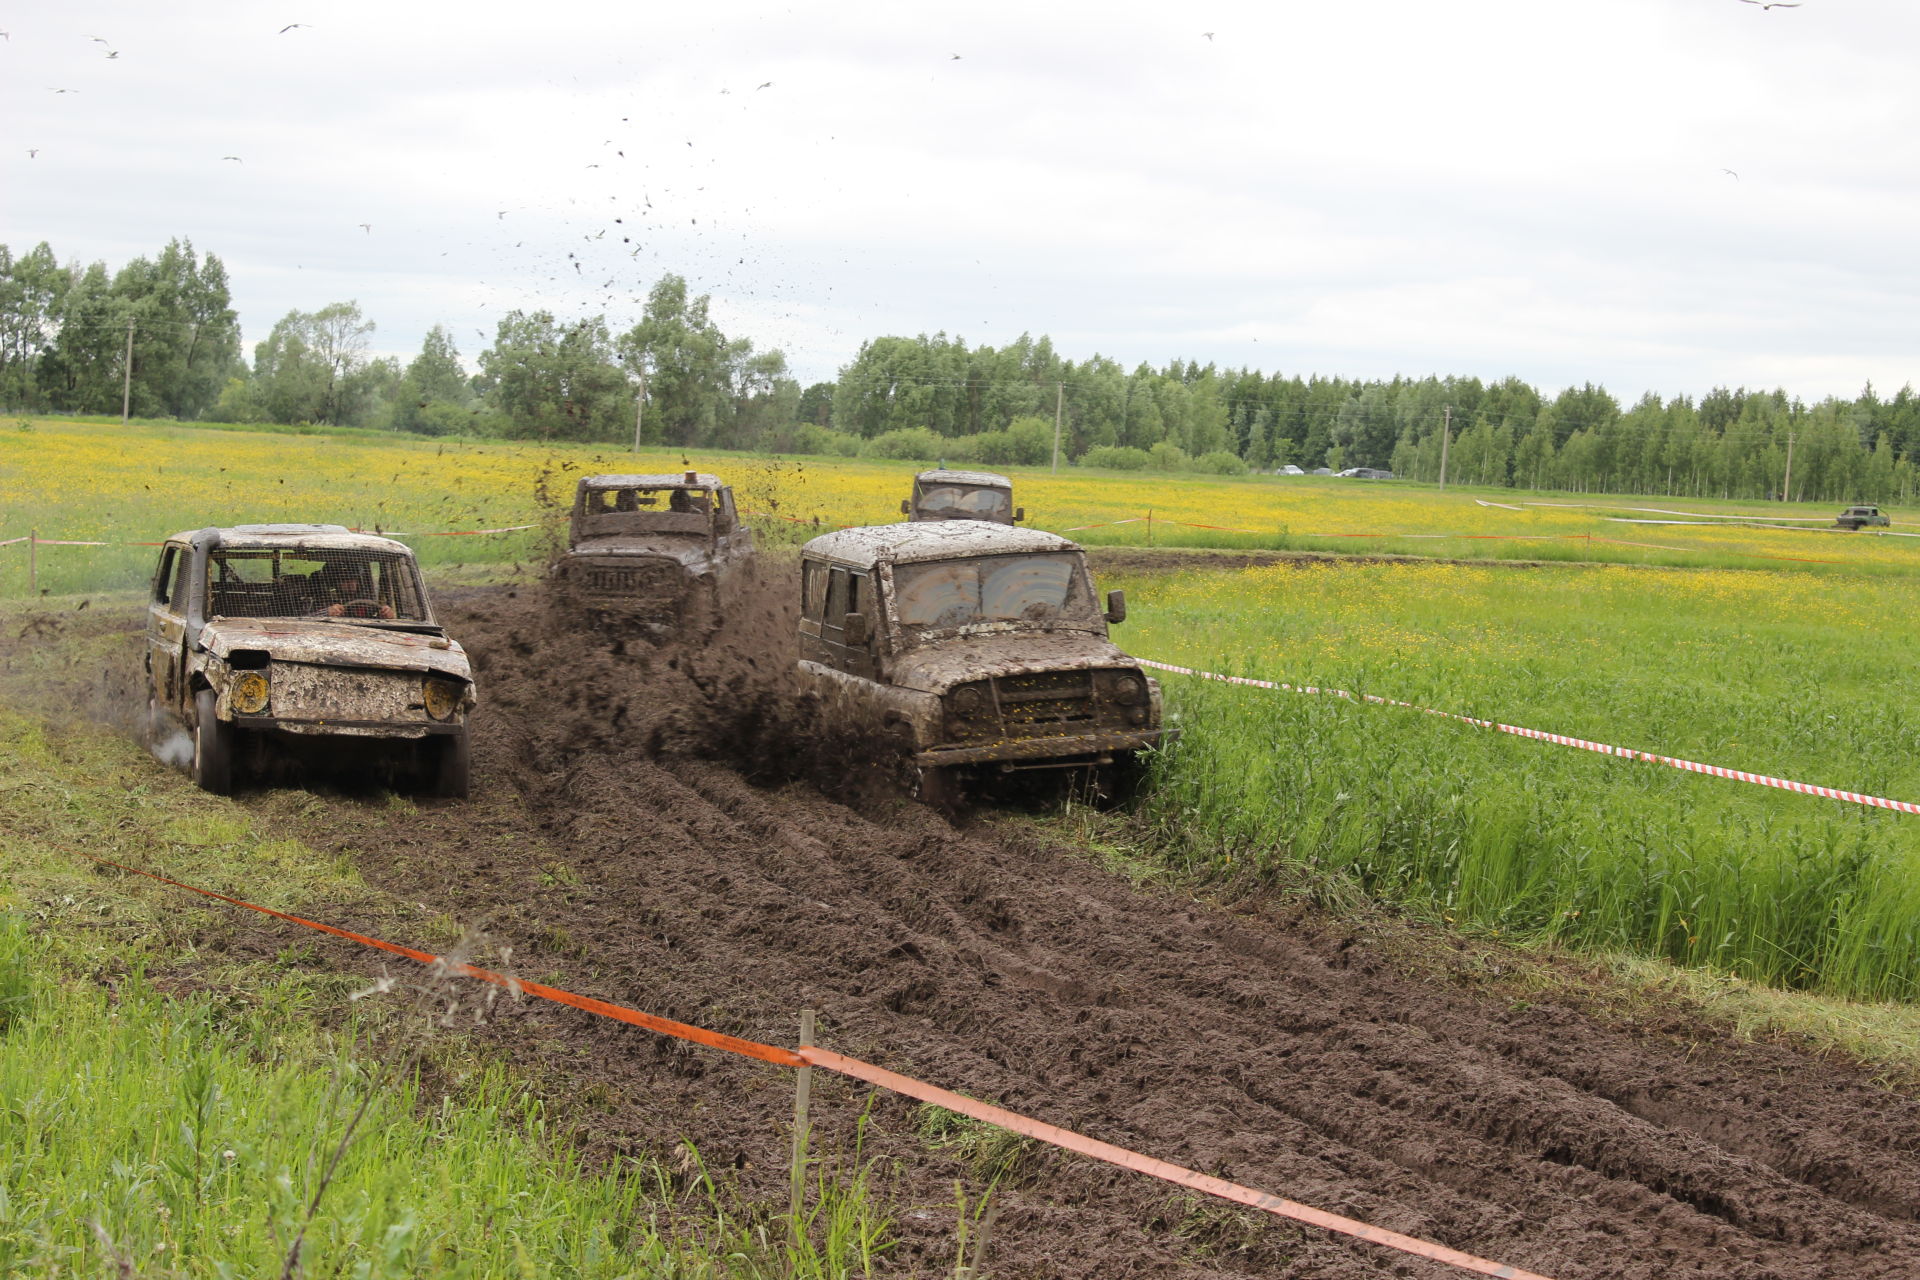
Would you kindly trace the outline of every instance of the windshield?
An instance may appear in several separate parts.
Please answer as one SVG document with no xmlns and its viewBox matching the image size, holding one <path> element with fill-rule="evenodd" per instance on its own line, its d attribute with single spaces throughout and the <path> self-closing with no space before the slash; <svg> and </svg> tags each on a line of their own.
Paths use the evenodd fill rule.
<svg viewBox="0 0 1920 1280">
<path fill-rule="evenodd" d="M 208 553 L 207 616 L 253 618 L 430 621 L 412 557 L 397 553 L 357 550 L 261 549 L 221 548 Z"/>
<path fill-rule="evenodd" d="M 993 556 L 896 565 L 893 570 L 893 605 L 898 620 L 904 627 L 946 630 L 984 623 L 1017 622 L 1062 622 L 1088 625 L 1098 621 L 1081 558 L 1077 552 Z"/>
<path fill-rule="evenodd" d="M 971 488 L 954 485 L 940 485 L 922 489 L 917 506 L 923 515 L 949 519 L 980 518 L 993 519 L 1007 516 L 1011 509 L 1011 496 L 1006 491 L 989 488 Z"/>
<path fill-rule="evenodd" d="M 576 536 L 593 537 L 645 534 L 687 534 L 704 536 L 712 532 L 717 508 L 724 517 L 723 504 L 716 503 L 716 494 L 709 489 L 680 487 L 662 488 L 624 487 L 584 489 L 576 513 Z"/>
</svg>

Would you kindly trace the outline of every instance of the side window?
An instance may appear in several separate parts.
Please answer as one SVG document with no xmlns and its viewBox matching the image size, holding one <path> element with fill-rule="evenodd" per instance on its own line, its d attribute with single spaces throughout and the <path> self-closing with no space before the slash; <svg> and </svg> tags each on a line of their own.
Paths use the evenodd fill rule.
<svg viewBox="0 0 1920 1280">
<path fill-rule="evenodd" d="M 188 600 L 188 583 L 193 556 L 190 550 L 181 549 L 177 556 L 177 565 L 168 599 L 170 607 L 177 612 L 186 612 Z"/>
<path fill-rule="evenodd" d="M 802 567 L 802 609 L 805 616 L 818 620 L 824 615 L 825 599 L 826 566 L 816 561 L 804 561 Z"/>
<path fill-rule="evenodd" d="M 168 590 L 173 576 L 174 562 L 179 550 L 173 546 L 167 546 L 163 551 L 152 584 L 152 599 L 156 602 L 166 602 L 169 598 Z"/>
<path fill-rule="evenodd" d="M 849 572 L 845 612 L 852 613 L 863 612 L 867 581 L 866 575 Z"/>
<path fill-rule="evenodd" d="M 827 617 L 833 625 L 838 626 L 847 609 L 849 575 L 845 569 L 836 567 L 830 570 L 826 604 Z"/>
</svg>

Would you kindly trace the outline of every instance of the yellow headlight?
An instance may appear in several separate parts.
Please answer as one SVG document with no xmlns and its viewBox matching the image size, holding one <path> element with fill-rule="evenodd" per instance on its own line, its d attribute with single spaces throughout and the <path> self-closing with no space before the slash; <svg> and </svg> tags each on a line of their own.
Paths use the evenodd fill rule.
<svg viewBox="0 0 1920 1280">
<path fill-rule="evenodd" d="M 423 700 L 425 708 L 430 717 L 438 721 L 445 721 L 452 717 L 458 709 L 464 692 L 464 686 L 459 681 L 430 677 L 424 681 Z"/>
<path fill-rule="evenodd" d="M 263 713 L 268 706 L 270 697 L 270 685 L 266 673 L 260 670 L 248 670 L 236 674 L 230 686 L 230 704 L 237 714 L 251 715 Z"/>
</svg>

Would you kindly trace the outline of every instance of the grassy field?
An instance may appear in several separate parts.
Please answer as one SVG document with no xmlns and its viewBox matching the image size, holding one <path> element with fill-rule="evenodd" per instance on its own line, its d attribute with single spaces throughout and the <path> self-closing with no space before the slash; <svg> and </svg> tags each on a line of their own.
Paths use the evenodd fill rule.
<svg viewBox="0 0 1920 1280">
<path fill-rule="evenodd" d="M 1347 886 L 1485 930 L 1655 955 L 1777 984 L 1907 1000 L 1920 991 L 1920 819 L 1526 740 L 1399 708 L 1217 684 L 1165 676 L 1185 736 L 1162 762 L 1147 812 L 1193 867 Z M 1881 577 L 1766 571 L 1349 564 L 1148 578 L 1130 586 L 1136 605 L 1125 638 L 1135 652 L 1207 670 L 1376 694 L 1429 707 L 1723 766 L 1906 800 L 1920 800 L 1920 719 L 1900 693 L 1920 675 L 1908 600 Z"/>
<path fill-rule="evenodd" d="M 0 541 L 28 537 L 109 544 L 37 548 L 37 588 L 53 596 L 135 586 L 151 571 L 154 541 L 184 528 L 253 521 L 324 521 L 406 534 L 427 566 L 543 559 L 578 475 L 602 471 L 708 469 L 729 479 L 767 538 L 789 542 L 833 526 L 892 522 L 916 464 L 656 450 L 640 455 L 601 447 L 408 438 L 360 433 L 253 432 L 192 426 L 16 420 L 0 424 Z M 1834 512 L 1824 507 L 1605 498 L 1595 505 L 1560 497 L 1310 477 L 1216 477 L 1015 468 L 1016 494 L 1033 527 L 1065 532 L 1090 545 L 1213 546 L 1481 559 L 1508 558 L 1729 567 L 1777 565 L 1807 572 L 1910 576 L 1920 569 L 1920 526 L 1895 525 L 1892 536 L 1707 524 L 1645 525 L 1622 521 L 1685 519 L 1631 508 L 1830 522 Z M 27 594 L 27 547 L 0 546 L 0 597 Z M 440 536 L 526 524 L 545 527 L 505 534 Z"/>
<path fill-rule="evenodd" d="M 818 1182 L 811 1231 L 797 1238 L 764 1211 L 741 1208 L 717 1185 L 670 1193 L 668 1170 L 646 1159 L 585 1169 L 534 1087 L 450 1034 L 431 1031 L 446 993 L 406 974 L 390 993 L 311 966 L 297 938 L 271 961 L 232 959 L 217 945 L 221 919 L 183 908 L 180 892 L 88 861 L 91 856 L 166 868 L 173 876 L 283 908 L 314 900 L 409 915 L 410 905 L 385 903 L 350 868 L 276 835 L 245 809 L 181 786 L 152 786 L 152 764 L 129 738 L 83 725 L 64 730 L 0 707 L 0 1239 L 0 1275 L 573 1277 L 598 1280 L 664 1275 L 841 1277 L 866 1273 L 885 1229 L 859 1172 Z M 413 919 L 408 933 L 450 943 L 446 920 Z M 433 1097 L 421 1095 L 422 1073 L 437 1081 Z"/>
</svg>

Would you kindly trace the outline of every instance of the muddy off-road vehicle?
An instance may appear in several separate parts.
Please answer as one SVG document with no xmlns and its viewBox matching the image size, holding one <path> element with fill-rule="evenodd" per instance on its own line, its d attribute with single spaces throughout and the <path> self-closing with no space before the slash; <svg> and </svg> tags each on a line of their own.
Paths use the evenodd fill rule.
<svg viewBox="0 0 1920 1280">
<path fill-rule="evenodd" d="M 230 790 L 236 777 L 279 761 L 344 762 L 460 798 L 469 790 L 470 749 L 467 719 L 476 699 L 467 655 L 435 621 L 411 550 L 395 540 L 353 533 L 338 525 L 263 524 L 178 533 L 165 542 L 152 583 L 146 631 L 150 741 L 162 758 L 181 757 L 200 787 L 220 794 Z"/>
<path fill-rule="evenodd" d="M 1875 506 L 1863 505 L 1855 505 L 1847 508 L 1836 518 L 1835 527 L 1852 531 L 1856 531 L 1864 526 L 1890 526 L 1890 519 Z"/>
<path fill-rule="evenodd" d="M 753 532 L 739 522 L 731 489 L 713 474 L 689 472 L 667 475 L 600 475 L 582 478 L 577 487 L 569 531 L 569 548 L 554 567 L 555 582 L 576 601 L 602 617 L 627 619 L 659 631 L 718 622 L 718 589 L 754 555 Z"/>
<path fill-rule="evenodd" d="M 1010 525 L 1024 520 L 1024 509 L 1013 507 L 1011 479 L 1000 474 L 936 468 L 915 475 L 911 498 L 901 500 L 901 512 L 912 522 L 952 520 L 984 521 Z"/>
<path fill-rule="evenodd" d="M 1107 627 L 1125 619 L 1124 593 L 1109 592 L 1102 612 L 1081 547 L 1057 535 L 970 520 L 855 528 L 816 537 L 802 548 L 799 671 L 822 697 L 831 715 L 886 736 L 911 766 L 923 796 L 938 803 L 952 798 L 963 772 L 1105 766 L 1101 785 L 1119 785 L 1136 752 L 1161 742 L 1162 718 L 1159 684 L 1108 639 Z"/>
</svg>

